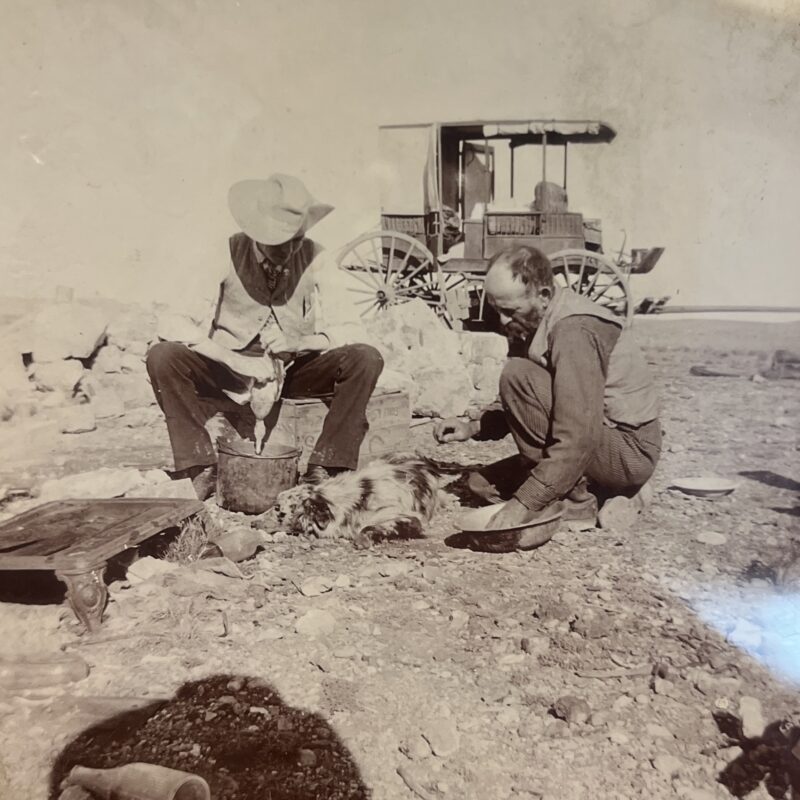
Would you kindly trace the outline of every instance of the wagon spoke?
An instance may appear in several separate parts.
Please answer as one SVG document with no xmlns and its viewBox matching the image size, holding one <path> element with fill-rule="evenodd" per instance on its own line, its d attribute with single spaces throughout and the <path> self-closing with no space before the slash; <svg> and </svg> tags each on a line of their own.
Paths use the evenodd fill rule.
<svg viewBox="0 0 800 800">
<path fill-rule="evenodd" d="M 580 294 L 581 286 L 583 282 L 584 275 L 586 263 L 586 256 L 585 253 L 582 257 L 577 285 L 577 289 Z"/>
<path fill-rule="evenodd" d="M 417 268 L 407 275 L 401 276 L 404 281 L 411 281 L 415 277 L 423 270 L 431 265 L 431 261 L 426 258 Z"/>
<path fill-rule="evenodd" d="M 375 289 L 379 287 L 374 280 L 368 280 L 359 272 L 354 269 L 347 269 L 347 273 L 357 279 L 364 285 L 368 287 L 370 291 L 374 293 Z M 352 288 L 353 291 L 365 292 L 367 290 Z"/>
<path fill-rule="evenodd" d="M 390 241 L 390 250 L 388 258 L 386 272 L 384 278 L 385 283 L 389 284 L 391 275 L 393 268 L 393 264 L 395 249 L 395 238 L 392 234 Z"/>
</svg>

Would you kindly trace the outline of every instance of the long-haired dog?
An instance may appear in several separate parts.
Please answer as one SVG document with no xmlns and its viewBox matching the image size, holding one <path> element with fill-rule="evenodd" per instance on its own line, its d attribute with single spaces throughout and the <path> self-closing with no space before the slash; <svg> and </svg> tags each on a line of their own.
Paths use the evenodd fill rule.
<svg viewBox="0 0 800 800">
<path fill-rule="evenodd" d="M 376 461 L 357 471 L 342 473 L 315 486 L 301 485 L 282 492 L 277 499 L 277 519 L 290 533 L 353 539 L 382 538 L 393 536 L 420 537 L 423 525 L 430 520 L 437 507 L 441 473 L 429 460 L 416 456 L 394 456 Z"/>
</svg>

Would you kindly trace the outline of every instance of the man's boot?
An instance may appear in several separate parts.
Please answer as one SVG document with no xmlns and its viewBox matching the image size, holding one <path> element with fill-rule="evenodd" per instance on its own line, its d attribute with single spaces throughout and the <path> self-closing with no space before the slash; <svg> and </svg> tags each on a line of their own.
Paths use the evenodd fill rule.
<svg viewBox="0 0 800 800">
<path fill-rule="evenodd" d="M 581 478 L 569 493 L 565 496 L 564 501 L 565 510 L 562 519 L 567 522 L 570 529 L 577 531 L 587 530 L 597 526 L 598 503 L 596 496 L 589 492 L 586 478 Z"/>
</svg>

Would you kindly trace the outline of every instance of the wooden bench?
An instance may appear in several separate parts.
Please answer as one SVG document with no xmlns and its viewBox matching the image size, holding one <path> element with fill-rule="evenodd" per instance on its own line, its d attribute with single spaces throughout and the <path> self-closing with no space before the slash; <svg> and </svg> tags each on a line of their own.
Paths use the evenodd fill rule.
<svg viewBox="0 0 800 800">
<path fill-rule="evenodd" d="M 122 498 L 118 499 L 87 499 L 54 501 L 36 507 L 0 524 L 0 570 L 51 570 L 67 586 L 67 599 L 76 616 L 91 633 L 100 627 L 107 598 L 104 574 L 109 559 L 161 532 L 180 523 L 205 508 L 200 501 L 180 499 Z"/>
</svg>

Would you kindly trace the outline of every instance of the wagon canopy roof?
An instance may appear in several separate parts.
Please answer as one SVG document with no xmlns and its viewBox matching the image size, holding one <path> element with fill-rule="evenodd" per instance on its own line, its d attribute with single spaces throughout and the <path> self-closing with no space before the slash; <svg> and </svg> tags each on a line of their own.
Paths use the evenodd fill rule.
<svg viewBox="0 0 800 800">
<path fill-rule="evenodd" d="M 385 129 L 409 127 L 432 127 L 436 125 L 446 130 L 448 135 L 461 139 L 484 139 L 500 138 L 510 140 L 512 146 L 542 143 L 546 132 L 548 144 L 578 143 L 609 142 L 615 138 L 616 132 L 610 125 L 602 121 L 592 120 L 543 120 L 481 120 L 470 122 L 447 122 L 413 126 L 381 126 Z"/>
</svg>

